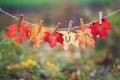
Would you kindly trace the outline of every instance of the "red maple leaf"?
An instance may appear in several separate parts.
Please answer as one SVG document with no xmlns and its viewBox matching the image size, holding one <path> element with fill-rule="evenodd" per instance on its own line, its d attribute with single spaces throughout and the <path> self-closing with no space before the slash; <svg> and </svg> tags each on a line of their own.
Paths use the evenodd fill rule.
<svg viewBox="0 0 120 80">
<path fill-rule="evenodd" d="M 96 38 L 98 36 L 103 39 L 105 39 L 107 36 L 107 30 L 111 30 L 112 28 L 111 23 L 106 20 L 108 19 L 104 18 L 103 20 L 102 18 L 102 24 L 99 24 L 99 21 L 95 22 L 88 27 L 91 29 L 91 34 L 93 34 L 93 37 Z"/>
<path fill-rule="evenodd" d="M 29 30 L 29 26 L 26 24 L 22 24 L 19 26 L 18 26 L 15 24 L 11 25 L 6 28 L 8 29 L 7 38 L 10 39 L 15 37 L 15 41 L 18 43 L 22 43 L 23 38 L 27 38 L 28 36 Z"/>
<path fill-rule="evenodd" d="M 59 43 L 63 45 L 63 39 L 62 34 L 61 34 L 57 32 L 53 33 L 49 32 L 45 32 L 44 41 L 44 42 L 48 42 L 51 48 L 55 47 L 57 43 Z"/>
</svg>

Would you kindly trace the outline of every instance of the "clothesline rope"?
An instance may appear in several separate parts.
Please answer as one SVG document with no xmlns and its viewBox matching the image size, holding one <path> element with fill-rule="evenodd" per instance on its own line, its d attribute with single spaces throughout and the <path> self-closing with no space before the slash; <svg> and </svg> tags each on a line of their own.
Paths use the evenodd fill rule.
<svg viewBox="0 0 120 80">
<path fill-rule="evenodd" d="M 0 8 L 0 12 L 1 12 L 9 16 L 14 19 L 18 20 L 20 19 L 15 16 L 11 14 Z M 111 13 L 103 17 L 105 18 L 109 17 L 119 12 L 120 12 L 120 9 L 119 9 L 115 11 L 114 11 Z M 36 25 L 38 24 L 34 24 L 30 22 L 23 20 L 22 21 L 22 22 L 30 25 Z M 79 26 L 76 26 L 72 27 L 72 29 L 77 29 L 81 27 Z M 95 20 L 90 22 L 86 24 L 85 25 L 85 26 L 90 24 L 96 21 L 97 20 Z M 61 28 L 58 30 L 66 30 L 68 28 Z"/>
</svg>

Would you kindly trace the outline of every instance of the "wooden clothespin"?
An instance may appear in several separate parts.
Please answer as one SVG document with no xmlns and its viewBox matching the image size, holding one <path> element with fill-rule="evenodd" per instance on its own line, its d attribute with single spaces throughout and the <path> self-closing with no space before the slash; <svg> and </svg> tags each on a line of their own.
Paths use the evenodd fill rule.
<svg viewBox="0 0 120 80">
<path fill-rule="evenodd" d="M 102 11 L 99 11 L 99 24 L 102 24 Z"/>
<path fill-rule="evenodd" d="M 73 20 L 71 20 L 69 21 L 68 30 L 68 35 L 70 32 L 73 24 Z M 69 35 L 67 36 L 65 36 L 65 41 L 68 42 L 71 40 L 71 36 Z"/>
<path fill-rule="evenodd" d="M 22 22 L 22 20 L 24 16 L 22 14 L 19 19 L 17 27 L 18 26 L 19 28 Z"/>
<path fill-rule="evenodd" d="M 39 19 L 41 18 L 38 16 L 38 21 L 39 31 L 37 32 L 40 32 L 43 26 L 44 21 Z"/>
<path fill-rule="evenodd" d="M 52 33 L 55 33 L 61 25 L 61 23 L 58 23 L 55 27 L 55 28 Z"/>
<path fill-rule="evenodd" d="M 80 18 L 80 24 L 81 28 L 84 27 L 84 23 L 83 18 Z"/>
<path fill-rule="evenodd" d="M 70 33 L 73 23 L 73 20 L 70 20 L 69 22 L 68 29 L 68 33 Z"/>
</svg>

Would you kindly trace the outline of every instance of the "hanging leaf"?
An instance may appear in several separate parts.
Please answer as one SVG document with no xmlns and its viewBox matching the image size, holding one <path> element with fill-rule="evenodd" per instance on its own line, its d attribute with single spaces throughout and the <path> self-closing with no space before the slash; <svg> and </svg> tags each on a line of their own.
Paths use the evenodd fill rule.
<svg viewBox="0 0 120 80">
<path fill-rule="evenodd" d="M 51 48 L 55 47 L 57 43 L 61 43 L 59 44 L 63 45 L 63 38 L 61 33 L 55 32 L 56 33 L 49 32 L 45 32 L 44 41 L 44 42 L 48 42 L 49 43 Z"/>
<path fill-rule="evenodd" d="M 62 34 L 57 32 L 57 30 L 61 25 L 61 23 L 59 23 L 55 26 L 54 30 L 46 32 L 45 31 L 44 38 L 44 42 L 48 42 L 51 48 L 55 47 L 57 43 L 61 43 L 59 44 L 63 45 L 63 39 Z"/>
<path fill-rule="evenodd" d="M 49 43 L 51 48 L 55 47 L 57 43 L 59 43 L 63 45 L 63 41 L 62 34 L 61 34 L 57 32 L 55 33 L 46 33 L 46 36 L 44 37 L 44 41 Z"/>
<path fill-rule="evenodd" d="M 78 35 L 77 34 L 77 39 L 78 39 L 82 48 L 85 49 L 87 45 L 93 47 L 94 47 L 94 44 L 95 42 L 92 35 L 91 34 L 91 30 L 86 26 L 85 25 L 82 29 L 76 30 L 76 31 Z"/>
<path fill-rule="evenodd" d="M 76 33 L 70 32 L 69 34 L 68 31 L 60 31 L 61 34 L 63 34 L 63 40 L 64 38 L 63 45 L 65 50 L 67 50 L 70 44 L 71 45 L 72 43 L 73 46 L 78 47 L 79 42 L 80 41 L 76 40 Z"/>
<path fill-rule="evenodd" d="M 27 38 L 28 36 L 29 30 L 29 26 L 26 24 L 22 24 L 19 26 L 15 25 L 17 24 L 12 24 L 14 25 L 11 25 L 7 27 L 8 31 L 7 36 L 8 39 L 15 38 L 16 38 L 16 42 L 20 44 L 22 43 L 23 38 Z"/>
<path fill-rule="evenodd" d="M 49 31 L 49 28 L 48 28 L 44 26 L 42 27 L 40 31 L 39 30 L 39 26 L 35 26 L 31 27 L 30 31 L 30 35 L 28 37 L 28 41 L 33 41 L 34 43 L 33 47 L 34 46 L 35 47 L 39 47 L 40 46 L 40 42 L 44 41 L 43 40 L 44 34 L 44 32 Z"/>
<path fill-rule="evenodd" d="M 107 37 L 107 30 L 111 30 L 112 28 L 111 23 L 106 20 L 108 19 L 104 18 L 103 20 L 102 18 L 102 24 L 99 24 L 99 21 L 95 22 L 88 27 L 91 29 L 91 35 L 92 33 L 94 38 L 99 37 L 103 39 L 106 39 Z"/>
</svg>

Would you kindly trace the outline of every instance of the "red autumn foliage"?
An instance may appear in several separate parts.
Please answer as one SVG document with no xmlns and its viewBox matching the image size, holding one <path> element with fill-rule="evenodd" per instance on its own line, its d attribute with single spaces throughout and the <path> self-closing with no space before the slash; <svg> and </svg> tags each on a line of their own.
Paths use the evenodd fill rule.
<svg viewBox="0 0 120 80">
<path fill-rule="evenodd" d="M 59 43 L 63 45 L 63 39 L 62 34 L 61 34 L 57 32 L 53 33 L 49 32 L 45 32 L 44 41 L 44 42 L 48 42 L 51 48 L 55 47 L 57 43 Z"/>
<path fill-rule="evenodd" d="M 107 35 L 107 30 L 111 30 L 112 28 L 111 23 L 106 20 L 108 19 L 104 18 L 103 20 L 102 18 L 102 24 L 99 24 L 99 21 L 95 22 L 88 27 L 91 29 L 91 33 L 92 33 L 94 38 L 96 38 L 98 36 L 103 39 L 106 39 Z"/>
<path fill-rule="evenodd" d="M 15 24 L 8 26 L 7 29 L 8 30 L 7 37 L 9 39 L 15 38 L 16 42 L 20 44 L 21 43 L 22 43 L 23 38 L 27 38 L 28 36 L 29 30 L 29 26 L 26 24 L 22 24 L 19 26 L 18 26 Z"/>
</svg>

